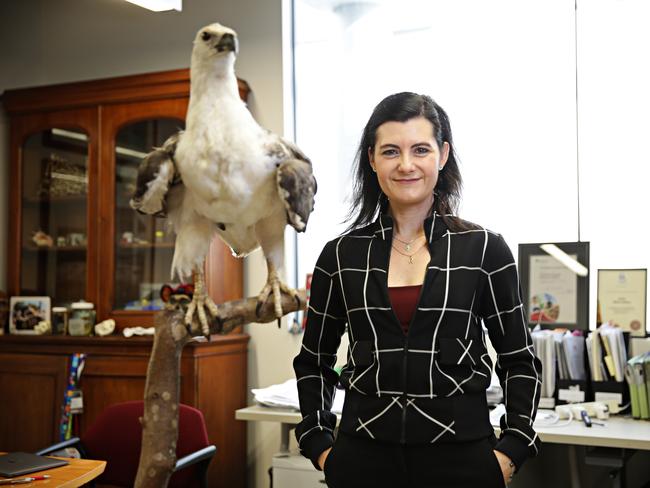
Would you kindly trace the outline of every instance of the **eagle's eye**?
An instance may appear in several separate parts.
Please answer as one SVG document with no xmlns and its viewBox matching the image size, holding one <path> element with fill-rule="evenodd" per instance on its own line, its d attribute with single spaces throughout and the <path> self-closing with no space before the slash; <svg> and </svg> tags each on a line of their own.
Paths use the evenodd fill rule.
<svg viewBox="0 0 650 488">
<path fill-rule="evenodd" d="M 205 31 L 204 31 L 201 36 L 201 37 L 203 41 L 207 41 L 211 39 L 212 35 L 209 32 Z"/>
</svg>

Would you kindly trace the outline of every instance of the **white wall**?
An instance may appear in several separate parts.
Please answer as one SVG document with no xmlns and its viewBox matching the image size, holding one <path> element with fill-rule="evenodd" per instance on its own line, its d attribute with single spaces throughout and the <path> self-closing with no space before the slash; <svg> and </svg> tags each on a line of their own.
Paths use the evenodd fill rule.
<svg viewBox="0 0 650 488">
<path fill-rule="evenodd" d="M 241 41 L 241 51 L 237 66 L 237 75 L 248 81 L 253 91 L 251 108 L 261 124 L 276 132 L 283 131 L 282 0 L 185 0 L 182 12 L 153 13 L 119 0 L 23 0 L 0 2 L 0 90 L 108 77 L 188 67 L 193 37 L 199 28 L 216 20 L 237 30 Z M 251 336 L 248 370 L 248 387 L 253 388 L 283 381 L 293 375 L 291 361 L 299 346 L 299 338 L 269 325 L 250 325 L 247 329 Z M 261 488 L 268 486 L 266 471 L 279 444 L 279 429 L 277 425 L 251 424 L 248 428 L 249 487 Z M 5 121 L 0 112 L 0 261 L 0 289 L 6 289 L 6 243 L 8 204 L 7 186 L 8 160 Z M 257 294 L 266 277 L 266 266 L 258 254 L 246 259 L 245 266 L 245 295 Z"/>
</svg>

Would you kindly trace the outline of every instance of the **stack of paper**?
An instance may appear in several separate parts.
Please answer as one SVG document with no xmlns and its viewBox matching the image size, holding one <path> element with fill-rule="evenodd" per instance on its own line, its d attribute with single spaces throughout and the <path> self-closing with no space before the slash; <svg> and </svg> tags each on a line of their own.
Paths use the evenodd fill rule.
<svg viewBox="0 0 650 488">
<path fill-rule="evenodd" d="M 532 331 L 533 346 L 542 364 L 543 373 L 541 398 L 554 398 L 556 387 L 556 375 L 561 380 L 583 381 L 587 379 L 587 373 L 584 360 L 585 348 L 585 339 L 580 331 L 552 330 L 543 330 L 539 326 Z"/>
<path fill-rule="evenodd" d="M 584 357 L 585 351 L 585 339 L 580 331 L 568 331 L 563 334 L 561 342 L 561 357 L 564 367 L 564 376 L 560 375 L 560 379 L 578 380 L 582 381 L 587 379 L 587 375 L 585 367 Z"/>
<path fill-rule="evenodd" d="M 630 358 L 626 366 L 625 374 L 630 390 L 632 409 L 632 416 L 635 418 L 650 419 L 650 352 Z"/>
<path fill-rule="evenodd" d="M 543 377 L 542 380 L 541 397 L 546 398 L 550 398 L 554 397 L 555 390 L 556 362 L 556 353 L 555 338 L 556 334 L 549 330 L 543 330 L 538 326 L 531 334 L 535 351 L 542 364 Z"/>
<path fill-rule="evenodd" d="M 627 355 L 623 333 L 621 329 L 607 323 L 600 326 L 600 328 L 589 334 L 587 341 L 589 361 L 593 381 L 607 381 L 611 380 L 619 382 L 623 381 L 625 377 L 625 371 L 627 360 Z"/>
<path fill-rule="evenodd" d="M 263 405 L 271 407 L 290 408 L 299 410 L 299 405 L 297 385 L 297 380 L 293 378 L 281 384 L 272 385 L 265 388 L 251 390 L 254 396 L 255 401 Z M 344 390 L 335 389 L 334 399 L 331 411 L 334 413 L 341 413 L 344 401 L 345 394 Z"/>
<path fill-rule="evenodd" d="M 486 392 L 488 406 L 496 405 L 503 402 L 503 390 L 501 386 L 498 378 L 494 370 L 492 373 L 490 385 Z"/>
</svg>

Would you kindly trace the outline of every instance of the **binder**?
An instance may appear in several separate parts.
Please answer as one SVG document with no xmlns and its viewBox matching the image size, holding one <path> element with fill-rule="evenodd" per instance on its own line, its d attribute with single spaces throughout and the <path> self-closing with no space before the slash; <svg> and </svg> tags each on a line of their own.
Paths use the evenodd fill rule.
<svg viewBox="0 0 650 488">
<path fill-rule="evenodd" d="M 643 362 L 644 375 L 645 379 L 646 393 L 648 405 L 648 412 L 650 415 L 650 352 L 646 353 Z"/>
<path fill-rule="evenodd" d="M 645 366 L 646 362 L 650 359 L 650 353 L 646 353 L 632 358 L 628 362 L 626 369 L 626 378 L 630 387 L 630 391 L 632 407 L 632 414 L 634 418 L 646 419 L 650 419 L 650 407 L 648 399 L 648 393 L 646 381 Z"/>
<path fill-rule="evenodd" d="M 636 385 L 633 370 L 632 360 L 630 360 L 626 366 L 625 373 L 626 380 L 629 386 L 630 391 L 631 405 L 632 416 L 635 418 L 640 418 L 641 412 L 640 414 L 639 393 L 638 388 Z"/>
<path fill-rule="evenodd" d="M 627 350 L 629 346 L 629 333 L 607 324 L 603 324 L 600 328 L 590 333 L 592 350 L 591 357 L 591 376 L 594 395 L 596 401 L 614 400 L 620 405 L 625 405 L 631 401 L 630 395 L 632 391 L 627 378 L 632 372 L 627 373 Z M 639 392 L 637 388 L 637 398 Z"/>
</svg>

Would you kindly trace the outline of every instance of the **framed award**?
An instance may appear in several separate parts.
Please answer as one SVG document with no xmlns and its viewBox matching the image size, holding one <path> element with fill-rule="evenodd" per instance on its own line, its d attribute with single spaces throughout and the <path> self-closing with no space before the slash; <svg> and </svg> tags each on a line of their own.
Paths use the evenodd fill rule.
<svg viewBox="0 0 650 488">
<path fill-rule="evenodd" d="M 539 325 L 545 328 L 566 327 L 572 329 L 588 330 L 589 296 L 589 242 L 566 242 L 564 243 L 542 243 L 520 244 L 518 261 L 525 314 L 529 327 Z"/>
<path fill-rule="evenodd" d="M 632 336 L 647 336 L 647 323 L 646 319 L 647 305 L 646 301 L 647 293 L 647 269 L 598 269 L 598 289 L 597 293 L 600 316 L 603 322 L 611 322 L 625 331 L 629 331 Z"/>
</svg>

